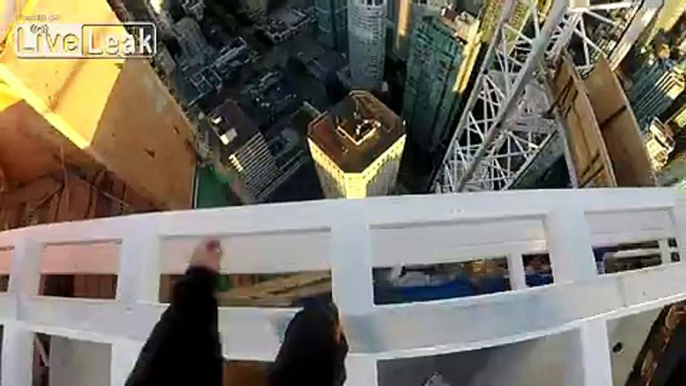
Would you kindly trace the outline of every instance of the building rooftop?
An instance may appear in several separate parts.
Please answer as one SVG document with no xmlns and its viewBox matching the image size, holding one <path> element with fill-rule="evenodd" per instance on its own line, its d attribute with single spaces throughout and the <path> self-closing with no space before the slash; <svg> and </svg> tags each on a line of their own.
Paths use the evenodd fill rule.
<svg viewBox="0 0 686 386">
<path fill-rule="evenodd" d="M 200 26 L 195 19 L 188 17 L 184 17 L 174 24 L 174 29 L 177 34 L 184 55 L 190 58 L 199 58 L 206 59 L 214 55 L 214 50 L 207 42 L 203 34 Z"/>
<path fill-rule="evenodd" d="M 459 12 L 446 8 L 442 8 L 440 20 L 454 31 L 454 36 L 466 42 L 470 42 L 477 38 L 480 23 L 475 17 L 467 12 Z"/>
<path fill-rule="evenodd" d="M 341 54 L 333 50 L 326 49 L 312 39 L 302 38 L 293 43 L 294 47 L 292 51 L 294 52 L 293 58 L 301 62 L 306 68 L 309 74 L 321 82 L 326 82 L 328 76 L 335 76 L 336 71 L 342 68 L 346 65 L 347 61 Z"/>
<path fill-rule="evenodd" d="M 255 124 L 234 101 L 228 100 L 212 111 L 208 117 L 208 122 L 219 138 L 221 142 L 220 152 L 222 156 L 222 160 L 237 151 L 259 132 Z"/>
<path fill-rule="evenodd" d="M 247 55 L 248 56 L 250 48 L 242 37 L 238 37 L 231 41 L 218 52 L 213 64 L 214 68 L 219 68 L 227 66 L 234 67 L 243 64 L 248 61 Z"/>
<path fill-rule="evenodd" d="M 353 91 L 342 101 L 326 113 L 320 116 L 310 123 L 308 130 L 308 137 L 338 165 L 344 172 L 355 173 L 361 172 L 387 149 L 405 134 L 405 128 L 400 118 L 386 106 L 370 93 L 363 91 Z"/>
<path fill-rule="evenodd" d="M 242 109 L 259 128 L 264 130 L 278 119 L 297 110 L 299 104 L 297 96 L 286 80 L 282 71 L 273 71 L 264 75 L 246 87 L 238 96 L 238 100 Z"/>
<path fill-rule="evenodd" d="M 294 7 L 285 7 L 275 11 L 270 15 L 257 25 L 257 29 L 261 30 L 272 43 L 280 43 L 288 39 L 296 34 L 309 25 L 315 23 L 314 8 L 309 8 L 305 9 Z"/>
<path fill-rule="evenodd" d="M 185 71 L 181 71 L 173 77 L 175 86 L 181 102 L 184 106 L 192 106 L 199 102 L 205 96 L 215 91 L 219 91 L 222 86 L 222 78 L 212 66 L 206 67 L 195 67 L 189 68 Z"/>
</svg>

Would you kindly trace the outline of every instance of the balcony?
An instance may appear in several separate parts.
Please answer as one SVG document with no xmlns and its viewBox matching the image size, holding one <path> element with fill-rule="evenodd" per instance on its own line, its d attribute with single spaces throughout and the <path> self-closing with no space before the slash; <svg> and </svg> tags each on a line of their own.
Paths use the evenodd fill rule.
<svg viewBox="0 0 686 386">
<path fill-rule="evenodd" d="M 476 355 L 484 349 L 506 347 L 564 333 L 566 385 L 611 385 L 613 376 L 608 325 L 617 320 L 686 299 L 686 264 L 674 261 L 674 255 L 686 256 L 686 201 L 676 190 L 659 188 L 552 191 L 518 191 L 452 195 L 392 197 L 357 200 L 339 200 L 159 213 L 29 227 L 0 233 L 0 274 L 9 275 L 8 291 L 0 294 L 0 321 L 3 325 L 1 386 L 31 386 L 34 333 L 108 345 L 109 384 L 122 385 L 141 346 L 166 305 L 159 303 L 160 274 L 182 274 L 188 257 L 198 239 L 209 235 L 221 238 L 226 254 L 221 268 L 224 273 L 267 274 L 318 271 L 331 272 L 333 296 L 339 307 L 350 345 L 347 385 L 364 386 L 382 384 L 377 363 L 463 352 Z M 503 256 L 507 261 L 510 290 L 493 294 L 434 301 L 379 305 L 374 302 L 373 268 L 451 263 Z M 280 345 L 280 337 L 296 308 L 222 307 L 219 312 L 224 355 L 231 360 L 272 361 Z M 116 274 L 116 299 L 63 298 L 38 294 L 40 275 L 78 274 Z M 598 274 L 593 248 L 657 239 L 661 265 L 612 274 Z M 554 284 L 531 288 L 527 287 L 522 255 L 548 253 L 552 269 Z M 497 371 L 527 360 L 524 352 L 484 364 L 493 366 L 480 384 L 518 384 L 515 378 L 498 382 Z"/>
</svg>

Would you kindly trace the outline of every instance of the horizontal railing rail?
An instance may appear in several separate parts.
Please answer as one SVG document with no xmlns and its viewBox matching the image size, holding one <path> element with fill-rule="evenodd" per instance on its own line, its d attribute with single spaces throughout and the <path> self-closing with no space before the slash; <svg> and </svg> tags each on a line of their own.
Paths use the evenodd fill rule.
<svg viewBox="0 0 686 386">
<path fill-rule="evenodd" d="M 348 362 L 348 385 L 375 385 L 377 360 L 433 355 L 482 348 L 578 329 L 583 346 L 583 363 L 601 372 L 610 371 L 608 340 L 583 338 L 606 334 L 605 321 L 686 299 L 686 264 L 672 261 L 670 247 L 662 247 L 662 265 L 614 274 L 598 275 L 592 248 L 641 241 L 675 239 L 680 257 L 686 256 L 686 202 L 677 190 L 658 188 L 554 191 L 520 191 L 430 196 L 411 196 L 266 205 L 149 214 L 28 227 L 0 233 L 0 274 L 9 274 L 9 291 L 0 295 L 0 321 L 3 325 L 2 385 L 30 386 L 33 337 L 35 332 L 112 345 L 111 385 L 122 384 L 142 344 L 166 305 L 159 303 L 160 274 L 182 274 L 191 251 L 200 238 L 211 236 L 221 239 L 225 251 L 221 271 L 228 274 L 273 274 L 308 271 L 331 271 L 333 297 L 340 309 L 351 352 Z M 413 264 L 452 263 L 504 256 L 507 260 L 511 290 L 488 295 L 423 302 L 375 305 L 372 269 Z M 278 349 L 283 331 L 296 308 L 221 307 L 220 324 L 224 353 L 228 359 L 272 361 Z M 117 274 L 116 299 L 62 298 L 38 295 L 40 274 Z M 549 253 L 555 283 L 544 287 L 527 288 L 521 255 Z"/>
</svg>

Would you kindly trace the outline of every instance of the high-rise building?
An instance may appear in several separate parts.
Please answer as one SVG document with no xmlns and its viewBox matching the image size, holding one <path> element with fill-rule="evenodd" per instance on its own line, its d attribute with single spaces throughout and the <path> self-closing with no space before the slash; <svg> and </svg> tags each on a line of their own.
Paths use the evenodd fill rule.
<svg viewBox="0 0 686 386">
<path fill-rule="evenodd" d="M 157 49 L 155 54 L 153 58 L 153 62 L 158 70 L 159 69 L 164 76 L 164 78 L 170 78 L 176 68 L 176 63 L 173 57 L 169 51 L 163 43 L 158 41 L 157 45 Z"/>
<path fill-rule="evenodd" d="M 672 158 L 657 174 L 657 181 L 660 186 L 675 186 L 681 189 L 686 189 L 686 152 L 682 152 L 672 157 Z"/>
<path fill-rule="evenodd" d="M 686 86 L 686 81 L 684 77 L 684 71 L 674 62 L 668 59 L 663 60 L 659 59 L 651 59 L 633 76 L 633 83 L 627 94 L 629 100 L 640 129 L 645 132 L 653 118 L 663 113 L 684 90 Z"/>
<path fill-rule="evenodd" d="M 678 111 L 671 116 L 667 122 L 669 124 L 670 124 L 674 125 L 680 129 L 682 129 L 686 128 L 686 105 L 683 105 Z"/>
<path fill-rule="evenodd" d="M 399 15 L 401 4 L 404 0 L 387 0 L 386 22 L 388 30 L 387 33 L 387 39 L 389 36 L 394 37 L 396 33 L 397 23 Z M 389 50 L 389 52 L 394 52 L 392 46 Z"/>
<path fill-rule="evenodd" d="M 477 57 L 480 44 L 479 23 L 474 17 L 466 13 L 458 14 L 445 8 L 442 16 L 424 16 L 412 37 L 412 46 L 408 63 L 402 116 L 406 123 L 411 141 L 427 151 L 432 151 L 451 126 L 457 114 L 461 100 Z"/>
<path fill-rule="evenodd" d="M 181 0 L 181 6 L 183 10 L 187 15 L 192 16 L 199 21 L 203 19 L 204 15 L 205 5 L 204 0 Z"/>
<path fill-rule="evenodd" d="M 318 28 L 318 37 L 319 41 L 328 47 L 346 53 L 348 45 L 348 21 L 347 0 L 315 0 L 315 5 Z"/>
<path fill-rule="evenodd" d="M 408 60 L 410 45 L 410 40 L 414 30 L 419 24 L 424 16 L 433 15 L 439 15 L 442 9 L 453 4 L 453 0 L 391 0 L 389 3 L 389 25 L 391 25 L 391 31 L 393 34 L 393 51 L 396 56 L 403 60 Z"/>
<path fill-rule="evenodd" d="M 143 1 L 144 5 L 148 12 L 148 14 L 157 27 L 158 36 L 168 37 L 174 35 L 173 28 L 174 21 L 170 13 L 171 2 L 163 0 L 146 0 L 148 1 Z M 136 15 L 138 21 L 140 16 Z"/>
<path fill-rule="evenodd" d="M 675 53 L 682 58 L 686 57 L 686 11 L 675 25 L 670 32 L 670 34 L 673 40 L 672 44 L 677 52 Z"/>
<path fill-rule="evenodd" d="M 486 0 L 482 17 L 481 18 L 482 38 L 484 42 L 490 42 L 495 32 L 502 13 L 505 6 L 505 0 Z M 512 20 L 526 19 L 527 10 L 526 1 L 522 0 L 516 0 L 513 13 Z"/>
<path fill-rule="evenodd" d="M 183 54 L 180 60 L 182 66 L 187 63 L 189 67 L 201 64 L 213 56 L 215 51 L 207 42 L 197 21 L 190 17 L 184 17 L 174 24 L 173 30 L 178 38 L 179 43 L 182 49 Z"/>
<path fill-rule="evenodd" d="M 349 57 L 351 78 L 353 87 L 368 90 L 379 90 L 382 84 L 385 55 L 386 21 L 385 15 L 386 9 L 386 0 L 349 0 L 348 5 Z"/>
<path fill-rule="evenodd" d="M 597 49 L 592 50 L 589 54 L 592 61 L 597 61 L 602 56 L 607 56 L 611 66 L 614 68 L 619 65 L 620 58 L 627 54 L 632 44 L 641 38 L 634 35 L 641 29 L 635 30 L 632 26 L 637 27 L 647 25 L 657 10 L 657 5 L 654 5 L 652 0 L 647 1 L 633 2 L 631 7 L 623 9 L 615 9 L 607 10 L 605 17 L 613 21 L 613 23 L 601 23 L 593 27 L 589 27 L 593 24 L 585 24 L 591 40 L 595 44 Z M 654 2 L 660 2 L 663 0 L 657 0 Z"/>
<path fill-rule="evenodd" d="M 262 133 L 258 129 L 257 127 L 235 102 L 230 100 L 225 102 L 210 113 L 207 122 L 219 141 L 212 141 L 217 148 L 220 164 L 217 168 L 225 167 L 224 174 L 232 191 L 244 203 L 252 203 L 262 201 L 262 194 L 279 175 L 280 171 Z M 222 174 L 220 169 L 218 174 Z"/>
<path fill-rule="evenodd" d="M 669 158 L 669 156 L 675 147 L 675 143 L 672 132 L 667 125 L 663 124 L 658 118 L 652 120 L 644 137 L 644 142 L 646 150 L 649 156 L 654 170 L 659 171 L 665 166 Z"/>
<path fill-rule="evenodd" d="M 667 32 L 671 30 L 679 19 L 686 11 L 686 3 L 682 0 L 663 0 L 663 5 L 651 22 L 642 32 L 638 40 L 638 44 L 642 46 L 649 44 L 660 30 Z"/>
<path fill-rule="evenodd" d="M 363 91 L 353 91 L 342 101 L 325 114 L 312 121 L 308 128 L 308 142 L 325 198 L 359 198 L 370 196 L 386 195 L 391 192 L 395 185 L 401 158 L 405 143 L 405 128 L 400 118 L 370 93 Z"/>
<path fill-rule="evenodd" d="M 506 0 L 485 0 L 483 15 L 481 16 L 482 42 L 491 42 L 499 21 L 506 4 Z M 510 26 L 517 30 L 522 30 L 528 21 L 530 14 L 527 0 L 515 0 L 514 10 L 508 22 Z M 537 0 L 538 9 L 545 14 L 552 4 L 552 0 Z M 507 38 L 508 40 L 514 40 L 515 36 L 513 32 Z"/>
<path fill-rule="evenodd" d="M 240 11 L 250 18 L 254 20 L 258 19 L 266 14 L 269 3 L 268 0 L 239 0 L 240 4 Z"/>
</svg>

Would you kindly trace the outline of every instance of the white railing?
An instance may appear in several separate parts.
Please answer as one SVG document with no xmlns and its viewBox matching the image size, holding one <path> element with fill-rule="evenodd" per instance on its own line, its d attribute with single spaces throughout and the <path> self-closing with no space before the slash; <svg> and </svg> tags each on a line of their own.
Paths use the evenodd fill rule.
<svg viewBox="0 0 686 386">
<path fill-rule="evenodd" d="M 611 385 L 606 321 L 686 299 L 686 264 L 672 263 L 666 246 L 661 266 L 616 274 L 598 275 L 591 247 L 636 241 L 676 239 L 682 260 L 686 254 L 686 202 L 676 190 L 643 188 L 563 191 L 520 191 L 432 196 L 410 196 L 352 200 L 340 200 L 159 213 L 29 227 L 0 233 L 0 273 L 10 273 L 9 291 L 0 295 L 0 321 L 4 326 L 2 358 L 2 386 L 30 386 L 34 332 L 111 344 L 111 385 L 122 384 L 142 344 L 165 306 L 158 302 L 160 274 L 180 274 L 197 239 L 209 235 L 221 238 L 225 251 L 222 272 L 257 274 L 331 270 L 333 296 L 339 307 L 351 349 L 348 361 L 348 385 L 376 385 L 378 360 L 433 355 L 505 344 L 570 330 L 580 331 L 582 373 L 576 385 Z M 507 256 L 512 290 L 495 294 L 447 300 L 387 305 L 374 305 L 372 268 L 462 261 Z M 273 360 L 280 344 L 279 335 L 296 309 L 252 308 L 220 308 L 220 324 L 224 354 L 228 359 Z M 118 274 L 117 299 L 105 300 L 38 296 L 39 274 Z M 526 288 L 522 254 L 549 252 L 555 284 L 534 288 Z"/>
</svg>

